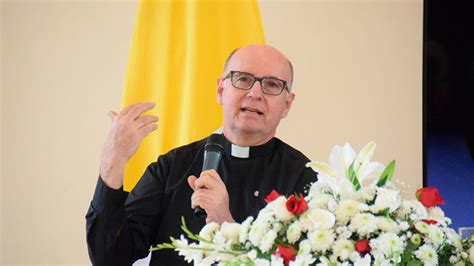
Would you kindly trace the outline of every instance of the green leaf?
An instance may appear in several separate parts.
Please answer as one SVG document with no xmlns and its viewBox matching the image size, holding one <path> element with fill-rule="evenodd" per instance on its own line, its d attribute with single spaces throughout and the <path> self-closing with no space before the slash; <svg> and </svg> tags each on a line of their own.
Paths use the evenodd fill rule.
<svg viewBox="0 0 474 266">
<path fill-rule="evenodd" d="M 353 185 L 354 188 L 357 192 L 361 187 L 361 185 L 356 175 L 356 173 L 354 169 L 354 166 L 355 160 L 354 160 L 349 167 L 348 172 L 348 176 L 349 180 Z"/>
<path fill-rule="evenodd" d="M 391 180 L 394 172 L 395 166 L 395 160 L 392 160 L 389 164 L 384 170 L 380 176 L 378 182 L 377 181 L 377 186 L 381 187 L 385 185 L 386 183 L 387 182 Z"/>
<path fill-rule="evenodd" d="M 412 260 L 407 263 L 406 266 L 423 266 L 423 264 L 420 260 L 414 259 L 416 260 Z"/>
<path fill-rule="evenodd" d="M 170 237 L 170 238 L 172 242 L 172 243 L 167 243 L 159 244 L 156 246 L 149 249 L 149 251 L 155 251 L 165 249 L 174 249 L 177 247 L 173 244 L 171 244 L 176 240 L 172 237 Z"/>
<path fill-rule="evenodd" d="M 202 242 L 211 243 L 211 240 L 205 239 L 201 237 L 197 234 L 192 233 L 188 228 L 185 221 L 185 219 L 182 215 L 181 220 L 182 223 L 181 228 L 186 234 L 188 238 L 194 240 Z"/>
<path fill-rule="evenodd" d="M 380 216 L 389 217 L 390 211 L 390 207 L 389 209 L 388 207 L 384 209 L 376 214 L 378 216 Z"/>
</svg>

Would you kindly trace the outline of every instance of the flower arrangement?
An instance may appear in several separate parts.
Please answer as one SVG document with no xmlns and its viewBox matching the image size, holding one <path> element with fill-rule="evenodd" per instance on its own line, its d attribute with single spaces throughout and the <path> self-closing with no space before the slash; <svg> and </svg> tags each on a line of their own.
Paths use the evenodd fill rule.
<svg viewBox="0 0 474 266">
<path fill-rule="evenodd" d="M 200 265 L 210 265 L 216 263 L 223 265 L 356 265 L 360 266 L 365 265 L 474 265 L 474 238 L 461 240 L 460 236 L 452 229 L 447 226 L 452 222 L 437 205 L 445 203 L 436 188 L 421 188 L 416 192 L 417 200 L 403 199 L 392 180 L 395 164 L 394 160 L 385 167 L 382 163 L 370 161 L 375 149 L 375 142 L 370 142 L 357 155 L 348 143 L 343 146 L 335 146 L 330 153 L 329 164 L 317 161 L 306 164 L 319 173 L 317 182 L 310 186 L 307 196 L 299 195 L 292 195 L 287 198 L 274 190 L 266 198 L 267 206 L 261 210 L 256 218 L 249 217 L 242 223 L 209 223 L 197 234 L 189 232 L 183 218 L 182 227 L 188 238 L 182 235 L 180 239 L 171 238 L 171 243 L 162 244 L 150 250 L 173 248 L 188 261 Z"/>
</svg>

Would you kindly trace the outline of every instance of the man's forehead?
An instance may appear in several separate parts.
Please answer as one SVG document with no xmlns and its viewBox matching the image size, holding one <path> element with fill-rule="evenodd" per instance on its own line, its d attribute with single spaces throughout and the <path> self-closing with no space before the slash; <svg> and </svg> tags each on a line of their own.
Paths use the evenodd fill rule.
<svg viewBox="0 0 474 266">
<path fill-rule="evenodd" d="M 228 70 L 237 70 L 249 72 L 256 75 L 267 75 L 276 76 L 285 79 L 289 79 L 290 71 L 289 62 L 283 54 L 273 47 L 261 45 L 255 45 L 251 46 L 248 46 L 241 48 L 234 53 L 228 64 Z"/>
</svg>

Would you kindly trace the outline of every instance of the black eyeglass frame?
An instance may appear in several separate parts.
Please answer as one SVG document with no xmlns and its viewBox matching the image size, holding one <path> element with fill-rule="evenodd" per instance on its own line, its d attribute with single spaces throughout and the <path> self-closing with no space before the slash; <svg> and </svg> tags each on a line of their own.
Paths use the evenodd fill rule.
<svg viewBox="0 0 474 266">
<path fill-rule="evenodd" d="M 282 94 L 281 93 L 286 89 L 289 93 L 290 91 L 288 87 L 287 82 L 288 81 L 274 77 L 268 76 L 262 77 L 258 77 L 254 75 L 251 73 L 240 71 L 231 71 L 222 79 L 224 80 L 230 77 L 231 79 L 232 86 L 233 86 L 238 89 L 245 90 L 250 90 L 254 85 L 256 81 L 259 81 L 261 86 L 260 86 L 263 93 L 267 95 L 277 96 Z M 277 94 L 266 93 L 263 89 L 262 81 L 265 79 L 269 79 L 281 81 L 283 83 L 283 87 L 279 93 Z M 245 74 L 249 75 L 253 77 L 253 82 L 249 87 L 248 89 L 243 88 L 235 86 L 234 83 L 233 78 L 235 73 L 244 74 Z"/>
</svg>

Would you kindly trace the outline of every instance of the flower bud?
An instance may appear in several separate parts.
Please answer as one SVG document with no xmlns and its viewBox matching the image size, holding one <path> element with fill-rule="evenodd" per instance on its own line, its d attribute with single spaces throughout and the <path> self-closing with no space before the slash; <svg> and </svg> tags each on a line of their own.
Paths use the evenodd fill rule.
<svg viewBox="0 0 474 266">
<path fill-rule="evenodd" d="M 418 246 L 421 244 L 421 237 L 420 235 L 416 233 L 417 234 L 413 234 L 410 239 L 410 241 L 413 245 Z"/>
</svg>

